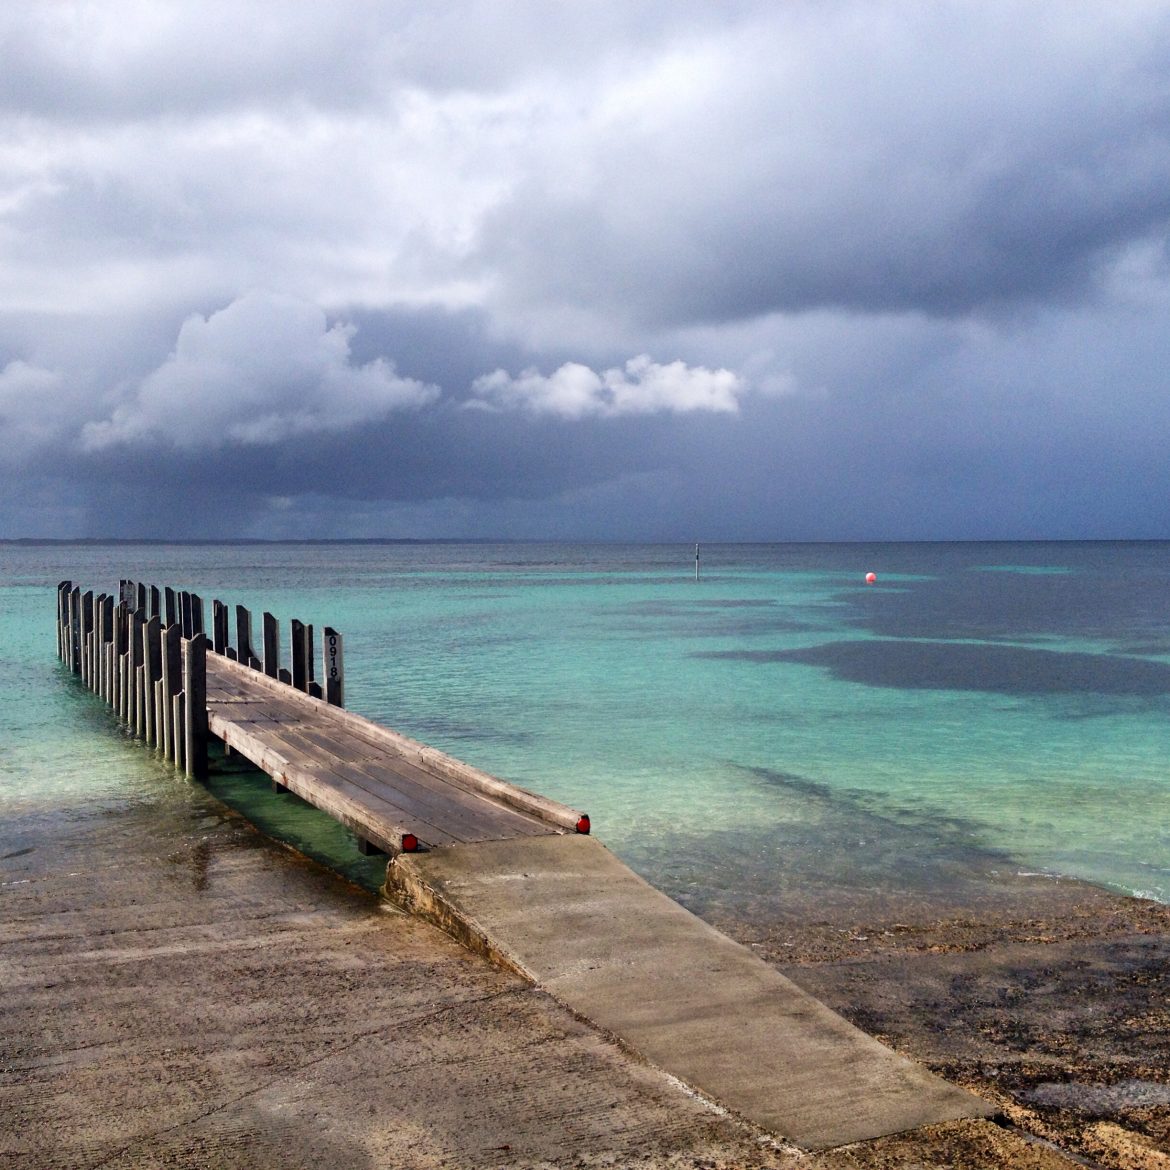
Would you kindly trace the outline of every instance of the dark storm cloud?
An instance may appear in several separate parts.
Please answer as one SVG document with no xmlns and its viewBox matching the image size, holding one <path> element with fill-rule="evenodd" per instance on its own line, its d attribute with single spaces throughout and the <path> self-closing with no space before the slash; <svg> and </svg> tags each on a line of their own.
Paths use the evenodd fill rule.
<svg viewBox="0 0 1170 1170">
<path fill-rule="evenodd" d="M 1082 7 L 1048 11 L 1035 22 L 1025 8 L 993 5 L 984 21 L 969 4 L 888 7 L 886 19 L 867 20 L 855 5 L 831 5 L 814 20 L 805 7 L 761 21 L 716 51 L 697 45 L 674 64 L 675 73 L 645 87 L 646 110 L 602 125 L 605 147 L 575 185 L 556 166 L 533 178 L 493 215 L 483 245 L 487 263 L 512 275 L 510 290 L 520 303 L 552 295 L 578 306 L 626 306 L 648 324 L 725 321 L 816 308 L 951 315 L 1088 295 L 1107 264 L 1135 240 L 1163 240 L 1170 217 L 1170 22 L 1164 9 L 1142 5 L 1141 18 L 1097 21 Z"/>
<path fill-rule="evenodd" d="M 544 535 L 738 539 L 1170 534 L 1167 223 L 1170 218 L 1170 4 L 799 2 L 792 3 L 388 4 L 359 0 L 328 5 L 134 3 L 7 6 L 0 20 L 0 535 L 163 535 Z"/>
</svg>

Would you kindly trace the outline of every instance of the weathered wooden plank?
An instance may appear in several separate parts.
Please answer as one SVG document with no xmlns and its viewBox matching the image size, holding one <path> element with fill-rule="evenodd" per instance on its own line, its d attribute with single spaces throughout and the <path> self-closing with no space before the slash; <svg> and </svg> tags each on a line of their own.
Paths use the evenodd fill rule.
<svg viewBox="0 0 1170 1170">
<path fill-rule="evenodd" d="M 554 828 L 534 818 L 449 784 L 442 779 L 389 755 L 361 761 L 354 760 L 344 745 L 309 727 L 272 726 L 268 728 L 257 728 L 257 734 L 280 751 L 283 756 L 314 771 L 326 769 L 401 809 L 413 818 L 442 827 L 461 840 L 484 840 L 556 832 Z"/>
<path fill-rule="evenodd" d="M 470 795 L 451 788 L 433 787 L 433 776 L 421 781 L 390 768 L 371 765 L 337 763 L 330 769 L 358 787 L 376 793 L 420 819 L 440 825 L 462 840 L 470 842 L 557 834 L 559 829 L 480 797 Z"/>
<path fill-rule="evenodd" d="M 344 824 L 388 853 L 399 853 L 403 834 L 414 833 L 423 842 L 430 845 L 457 843 L 456 839 L 435 827 L 425 826 L 423 831 L 397 818 L 393 807 L 384 801 L 379 801 L 339 777 L 325 777 L 298 766 L 261 738 L 227 721 L 213 716 L 210 729 L 233 749 L 245 756 L 283 786 Z"/>
<path fill-rule="evenodd" d="M 560 803 L 509 783 L 473 767 L 442 752 L 378 725 L 343 708 L 337 708 L 294 692 L 289 698 L 317 709 L 313 721 L 318 724 L 328 717 L 358 734 L 377 738 L 395 748 L 403 757 L 428 771 L 444 777 L 452 783 L 530 814 L 566 830 L 575 831 L 583 814 Z M 248 676 L 250 685 L 272 692 L 289 694 L 262 674 Z M 229 674 L 239 670 L 223 659 L 213 659 L 214 669 Z"/>
<path fill-rule="evenodd" d="M 286 727 L 249 725 L 248 730 L 254 740 L 301 774 L 301 782 L 306 790 L 293 789 L 305 799 L 320 807 L 321 798 L 311 794 L 312 785 L 318 784 L 330 789 L 342 789 L 374 811 L 409 824 L 417 835 L 433 844 L 444 834 L 452 840 L 467 840 L 482 834 L 484 826 L 465 810 L 449 809 L 447 819 L 435 815 L 436 807 L 408 792 L 404 795 L 388 784 L 371 783 L 370 778 L 362 773 L 347 774 L 345 762 L 307 743 L 299 733 Z"/>
</svg>

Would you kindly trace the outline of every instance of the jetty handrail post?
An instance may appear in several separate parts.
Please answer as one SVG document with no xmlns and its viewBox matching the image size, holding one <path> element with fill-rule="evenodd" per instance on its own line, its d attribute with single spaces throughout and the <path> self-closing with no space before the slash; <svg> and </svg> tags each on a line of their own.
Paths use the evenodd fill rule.
<svg viewBox="0 0 1170 1170">
<path fill-rule="evenodd" d="M 131 626 L 130 653 L 131 657 L 129 722 L 136 736 L 143 737 L 145 733 L 144 684 L 144 628 L 146 624 L 145 607 L 141 607 L 131 615 Z"/>
<path fill-rule="evenodd" d="M 147 745 L 154 747 L 159 743 L 159 712 L 156 704 L 157 696 L 156 688 L 161 676 L 162 655 L 161 632 L 161 619 L 156 611 L 144 626 L 144 649 L 145 719 L 144 735 Z M 157 590 L 152 590 L 152 602 L 157 595 Z"/>
<path fill-rule="evenodd" d="M 294 688 L 301 691 L 305 691 L 306 675 L 303 632 L 304 624 L 294 617 L 291 621 L 291 649 L 290 654 L 291 662 L 292 684 Z"/>
<path fill-rule="evenodd" d="M 79 673 L 83 683 L 87 688 L 90 684 L 91 672 L 91 656 L 94 607 L 94 594 L 92 590 L 88 590 L 82 595 L 80 625 L 80 652 Z"/>
<path fill-rule="evenodd" d="M 115 649 L 117 606 L 114 596 L 106 596 L 104 608 L 103 684 L 102 695 L 108 705 L 114 706 L 114 697 L 113 685 L 115 670 Z"/>
<path fill-rule="evenodd" d="M 270 613 L 266 611 L 262 615 L 263 629 L 263 671 L 266 676 L 275 679 L 279 677 L 280 661 L 280 628 L 278 620 Z"/>
<path fill-rule="evenodd" d="M 216 599 L 212 600 L 212 648 L 215 653 L 226 656 L 229 648 L 229 619 L 227 605 Z"/>
<path fill-rule="evenodd" d="M 258 667 L 259 661 L 253 650 L 252 635 L 252 618 L 249 610 L 242 605 L 236 604 L 237 652 L 237 661 L 246 666 L 254 669 Z"/>
<path fill-rule="evenodd" d="M 97 600 L 96 606 L 95 653 L 95 678 L 93 684 L 93 691 L 105 700 L 107 693 L 107 668 L 108 656 L 107 651 L 111 633 L 111 597 L 103 592 Z"/>
<path fill-rule="evenodd" d="M 126 646 L 126 629 L 128 618 L 128 610 L 124 600 L 120 600 L 115 608 L 113 632 L 113 676 L 111 680 L 112 698 L 112 705 L 119 718 L 125 719 L 124 690 L 124 657 Z"/>
<path fill-rule="evenodd" d="M 328 704 L 344 708 L 344 667 L 342 634 L 327 625 L 323 631 L 323 675 L 325 680 L 324 697 Z"/>
<path fill-rule="evenodd" d="M 172 697 L 172 756 L 175 767 L 181 769 L 185 768 L 185 705 L 183 693 L 181 691 Z"/>
<path fill-rule="evenodd" d="M 59 660 L 65 661 L 66 633 L 68 618 L 68 595 L 72 588 L 72 582 L 68 580 L 62 580 L 58 586 L 57 619 L 57 652 Z"/>
<path fill-rule="evenodd" d="M 164 757 L 172 758 L 174 753 L 174 734 L 173 701 L 180 692 L 182 679 L 181 652 L 181 630 L 177 623 L 172 623 L 162 633 L 160 671 L 161 694 L 160 711 L 161 729 L 160 746 Z"/>
<path fill-rule="evenodd" d="M 186 775 L 203 781 L 208 776 L 208 725 L 206 671 L 207 636 L 200 632 L 184 642 L 183 674 L 184 688 L 184 754 Z"/>
<path fill-rule="evenodd" d="M 90 690 L 96 694 L 102 694 L 103 683 L 104 644 L 105 644 L 104 628 L 106 593 L 101 593 L 94 598 L 94 625 L 90 658 Z"/>
<path fill-rule="evenodd" d="M 291 622 L 292 636 L 292 684 L 294 688 L 307 694 L 312 694 L 314 681 L 314 670 L 313 627 L 294 618 Z"/>
<path fill-rule="evenodd" d="M 69 644 L 70 655 L 69 663 L 72 673 L 80 673 L 80 614 L 82 593 L 80 587 L 76 585 L 70 595 L 70 621 Z"/>
</svg>

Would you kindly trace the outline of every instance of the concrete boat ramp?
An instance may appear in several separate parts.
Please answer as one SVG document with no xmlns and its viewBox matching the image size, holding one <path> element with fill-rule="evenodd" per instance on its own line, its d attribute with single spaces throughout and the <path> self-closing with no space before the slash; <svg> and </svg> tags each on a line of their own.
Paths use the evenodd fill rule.
<svg viewBox="0 0 1170 1170">
<path fill-rule="evenodd" d="M 387 893 L 472 946 L 526 976 L 576 1013 L 695 1089 L 777 1135 L 811 1150 L 833 1147 L 958 1118 L 988 1116 L 994 1111 L 987 1102 L 942 1080 L 863 1033 L 752 954 L 643 881 L 594 839 L 584 836 L 555 836 L 446 847 L 425 854 L 401 854 L 388 865 Z"/>
<path fill-rule="evenodd" d="M 275 784 L 298 794 L 351 827 L 362 847 L 389 853 L 384 894 L 487 956 L 528 978 L 578 1015 L 697 1091 L 774 1134 L 807 1149 L 830 1148 L 946 1121 L 991 1115 L 993 1107 L 889 1049 L 853 1026 L 758 958 L 646 883 L 589 835 L 589 819 L 578 811 L 518 788 L 281 681 L 248 654 L 210 652 L 198 629 L 182 631 L 184 677 L 201 687 L 185 729 L 200 725 L 272 776 Z M 158 609 L 146 619 L 127 602 L 102 613 L 63 582 L 58 651 L 91 688 L 151 728 L 150 696 L 167 690 L 149 677 L 152 640 L 161 637 Z M 135 638 L 141 638 L 138 660 L 139 699 L 134 699 Z M 174 712 L 193 704 L 187 693 L 174 699 Z"/>
</svg>

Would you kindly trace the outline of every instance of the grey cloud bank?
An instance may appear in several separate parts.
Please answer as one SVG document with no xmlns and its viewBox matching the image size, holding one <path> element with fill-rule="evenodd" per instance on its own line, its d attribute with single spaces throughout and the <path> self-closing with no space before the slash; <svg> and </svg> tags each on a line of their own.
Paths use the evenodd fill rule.
<svg viewBox="0 0 1170 1170">
<path fill-rule="evenodd" d="M 789 539 L 1170 537 L 1170 328 L 1170 4 L 840 2 L 811 4 L 253 4 L 12 4 L 0 17 L 0 536 L 487 536 L 649 539 Z"/>
</svg>

